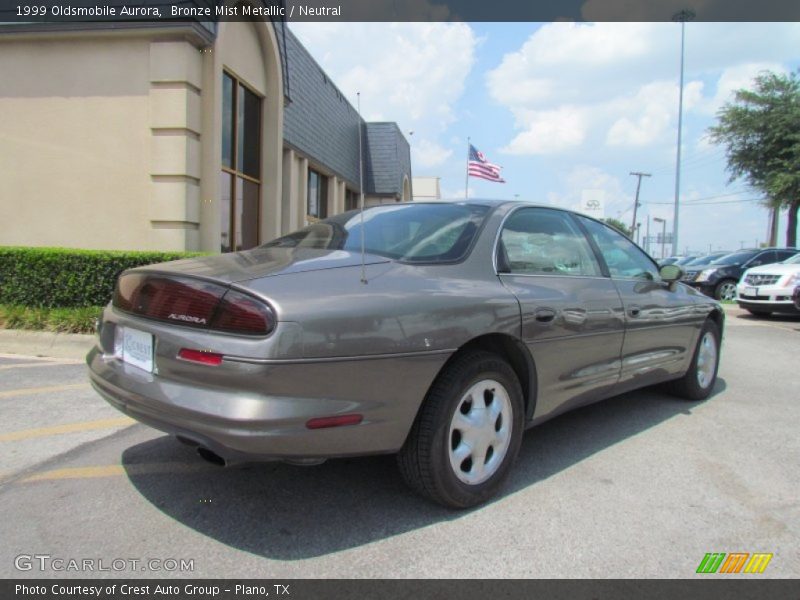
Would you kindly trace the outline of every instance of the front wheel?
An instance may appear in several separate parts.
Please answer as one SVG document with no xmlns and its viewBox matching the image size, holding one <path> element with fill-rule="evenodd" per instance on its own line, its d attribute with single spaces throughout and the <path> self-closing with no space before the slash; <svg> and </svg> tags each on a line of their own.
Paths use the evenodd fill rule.
<svg viewBox="0 0 800 600">
<path fill-rule="evenodd" d="M 716 381 L 720 354 L 720 329 L 714 321 L 708 320 L 704 324 L 697 343 L 690 366 L 685 375 L 680 379 L 671 382 L 667 385 L 672 393 L 688 400 L 703 400 L 709 397 Z"/>
<path fill-rule="evenodd" d="M 479 351 L 456 358 L 437 379 L 428 394 L 406 441 L 398 456 L 400 471 L 410 487 L 436 502 L 452 508 L 464 508 L 476 505 L 494 495 L 507 476 L 520 447 L 524 418 L 524 406 L 520 384 L 513 370 L 507 362 L 497 355 Z"/>
<path fill-rule="evenodd" d="M 736 297 L 736 282 L 732 280 L 724 280 L 715 286 L 714 295 L 715 299 L 720 300 L 733 301 Z"/>
</svg>

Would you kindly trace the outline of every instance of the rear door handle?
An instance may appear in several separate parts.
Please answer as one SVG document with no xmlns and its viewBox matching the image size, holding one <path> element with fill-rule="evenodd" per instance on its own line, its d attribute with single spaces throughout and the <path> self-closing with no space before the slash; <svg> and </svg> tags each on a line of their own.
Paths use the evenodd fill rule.
<svg viewBox="0 0 800 600">
<path fill-rule="evenodd" d="M 542 308 L 535 311 L 534 316 L 537 322 L 544 323 L 550 323 L 555 319 L 556 313 L 555 311 L 551 309 Z"/>
<path fill-rule="evenodd" d="M 634 318 L 639 316 L 641 312 L 641 308 L 638 306 L 633 306 L 629 307 L 628 312 L 629 316 Z"/>
</svg>

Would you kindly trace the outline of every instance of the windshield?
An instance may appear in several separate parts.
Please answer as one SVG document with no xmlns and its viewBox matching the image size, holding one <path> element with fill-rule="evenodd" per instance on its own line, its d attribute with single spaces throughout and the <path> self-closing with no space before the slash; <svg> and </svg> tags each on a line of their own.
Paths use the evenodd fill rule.
<svg viewBox="0 0 800 600">
<path fill-rule="evenodd" d="M 712 265 L 733 265 L 742 264 L 754 256 L 757 252 L 748 251 L 750 252 L 740 252 L 726 255 L 711 262 Z"/>
<path fill-rule="evenodd" d="M 689 264 L 694 261 L 696 257 L 690 257 L 685 257 L 679 260 L 672 264 L 679 266 L 684 266 Z"/>
<path fill-rule="evenodd" d="M 407 262 L 453 262 L 463 258 L 471 246 L 477 232 L 489 210 L 488 206 L 440 203 L 436 204 L 409 204 L 373 207 L 365 210 L 363 215 L 365 252 Z M 320 221 L 300 230 L 264 244 L 262 248 L 277 247 L 361 251 L 361 229 L 362 217 L 359 211 L 354 210 Z"/>
</svg>

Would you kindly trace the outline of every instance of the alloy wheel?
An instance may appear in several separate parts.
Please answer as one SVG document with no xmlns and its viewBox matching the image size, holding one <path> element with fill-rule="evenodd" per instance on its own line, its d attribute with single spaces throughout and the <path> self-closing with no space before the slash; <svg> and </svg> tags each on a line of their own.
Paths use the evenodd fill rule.
<svg viewBox="0 0 800 600">
<path fill-rule="evenodd" d="M 720 300 L 734 300 L 736 296 L 736 284 L 729 282 L 721 284 L 719 291 Z"/>
</svg>

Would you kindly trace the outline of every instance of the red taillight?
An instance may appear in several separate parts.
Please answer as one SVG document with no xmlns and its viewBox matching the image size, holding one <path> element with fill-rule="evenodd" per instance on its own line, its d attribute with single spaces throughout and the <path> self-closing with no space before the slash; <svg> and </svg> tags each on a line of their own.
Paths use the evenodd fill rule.
<svg viewBox="0 0 800 600">
<path fill-rule="evenodd" d="M 310 429 L 317 429 L 351 425 L 355 425 L 361 423 L 363 419 L 363 415 L 357 414 L 351 414 L 349 415 L 344 415 L 327 417 L 315 418 L 311 419 L 306 423 L 306 427 Z"/>
<path fill-rule="evenodd" d="M 119 309 L 146 317 L 174 322 L 183 325 L 205 328 L 209 326 L 215 311 L 226 290 L 224 287 L 203 281 L 177 278 L 169 278 L 165 276 L 130 273 L 120 277 L 115 292 L 113 303 Z"/>
<path fill-rule="evenodd" d="M 191 362 L 212 366 L 219 366 L 222 362 L 223 356 L 220 354 L 204 351 L 182 348 L 178 354 L 178 358 Z"/>
<path fill-rule="evenodd" d="M 268 306 L 252 297 L 235 291 L 230 290 L 223 297 L 210 328 L 236 333 L 253 334 L 260 334 L 264 335 L 272 331 L 275 325 L 274 316 Z"/>
<path fill-rule="evenodd" d="M 123 311 L 180 325 L 250 335 L 267 335 L 275 328 L 276 320 L 271 308 L 263 301 L 249 295 L 229 289 L 225 286 L 194 279 L 155 274 L 133 272 L 121 275 L 118 280 L 112 304 Z"/>
</svg>

